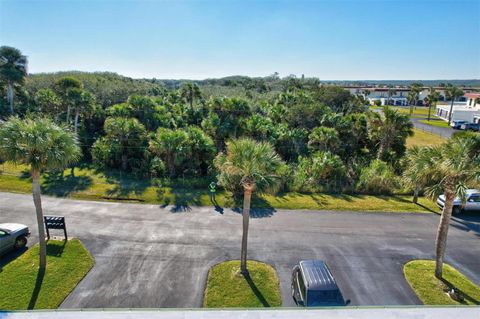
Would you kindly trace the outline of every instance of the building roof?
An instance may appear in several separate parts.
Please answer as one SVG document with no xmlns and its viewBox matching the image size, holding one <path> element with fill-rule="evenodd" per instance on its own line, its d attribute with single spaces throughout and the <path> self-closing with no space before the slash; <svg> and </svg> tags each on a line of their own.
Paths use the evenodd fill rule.
<svg viewBox="0 0 480 319">
<path fill-rule="evenodd" d="M 456 104 L 454 104 L 453 109 L 453 111 L 466 111 L 470 112 L 479 113 L 480 115 L 480 110 L 478 107 L 474 107 L 468 106 L 465 104 L 460 105 Z M 437 109 L 441 109 L 446 111 L 450 111 L 450 105 L 437 105 L 436 107 Z"/>
<path fill-rule="evenodd" d="M 467 93 L 466 92 L 465 97 L 472 99 L 480 98 L 480 93 Z"/>
<path fill-rule="evenodd" d="M 300 262 L 300 267 L 302 268 L 306 287 L 310 290 L 338 290 L 338 287 L 332 275 L 325 262 L 321 260 L 305 260 Z"/>
</svg>

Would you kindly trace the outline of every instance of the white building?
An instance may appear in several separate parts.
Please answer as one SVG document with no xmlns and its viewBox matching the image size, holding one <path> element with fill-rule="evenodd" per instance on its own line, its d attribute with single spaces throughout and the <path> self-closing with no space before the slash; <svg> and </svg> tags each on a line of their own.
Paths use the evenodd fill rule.
<svg viewBox="0 0 480 319">
<path fill-rule="evenodd" d="M 480 121 L 480 93 L 466 93 L 465 96 L 466 102 L 455 102 L 453 106 L 452 112 L 452 116 L 451 120 L 454 121 L 462 120 L 470 122 L 476 123 Z M 449 120 L 450 109 L 451 105 L 449 103 L 444 105 L 438 105 L 436 108 L 436 114 L 438 117 L 447 121 Z"/>
<path fill-rule="evenodd" d="M 382 105 L 393 105 L 404 106 L 409 105 L 408 100 L 408 95 L 410 92 L 410 88 L 406 87 L 392 87 L 394 88 L 383 87 L 350 86 L 343 87 L 352 94 L 356 95 L 359 94 L 363 96 L 372 104 L 379 99 Z M 424 105 L 424 100 L 430 93 L 430 87 L 423 87 L 418 95 L 417 104 L 418 106 Z M 439 101 L 441 102 L 446 101 L 445 87 L 433 87 L 440 94 Z M 464 92 L 467 93 L 474 92 L 474 89 L 470 88 L 463 88 Z M 466 96 L 459 98 L 458 102 L 464 102 L 467 100 Z M 390 102 L 388 102 L 389 96 L 389 90 L 393 90 L 393 94 L 390 98 Z"/>
</svg>

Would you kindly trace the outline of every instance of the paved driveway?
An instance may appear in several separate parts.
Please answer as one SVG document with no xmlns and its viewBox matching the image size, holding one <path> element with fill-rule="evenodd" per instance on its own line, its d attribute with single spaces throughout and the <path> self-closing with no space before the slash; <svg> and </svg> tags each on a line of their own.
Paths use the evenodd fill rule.
<svg viewBox="0 0 480 319">
<path fill-rule="evenodd" d="M 95 258 L 96 265 L 62 305 L 63 308 L 118 307 L 200 307 L 208 269 L 218 262 L 239 257 L 241 233 L 241 215 L 229 210 L 222 215 L 209 208 L 174 209 L 148 205 L 79 201 L 44 197 L 45 214 L 65 214 L 70 235 L 80 238 Z M 264 211 L 251 220 L 249 243 L 249 258 L 268 262 L 276 268 L 280 277 L 284 306 L 292 306 L 289 289 L 291 269 L 299 259 L 318 258 L 327 260 L 346 298 L 351 300 L 353 305 L 403 305 L 419 303 L 402 275 L 402 264 L 413 258 L 432 258 L 438 215 L 432 214 L 369 213 L 306 211 L 279 211 L 272 212 Z M 480 216 L 469 216 L 452 222 L 447 252 L 447 260 L 476 282 L 480 284 Z M 35 217 L 31 195 L 0 193 L 0 222 L 13 221 L 27 224 L 35 231 Z"/>
</svg>

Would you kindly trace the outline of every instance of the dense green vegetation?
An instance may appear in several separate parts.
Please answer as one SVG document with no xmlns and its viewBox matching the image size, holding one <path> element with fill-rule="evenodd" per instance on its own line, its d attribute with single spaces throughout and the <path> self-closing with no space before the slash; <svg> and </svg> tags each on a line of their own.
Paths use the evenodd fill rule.
<svg viewBox="0 0 480 319">
<path fill-rule="evenodd" d="M 480 288 L 469 280 L 456 269 L 447 264 L 443 265 L 443 279 L 437 279 L 434 275 L 435 262 L 431 260 L 415 260 L 409 262 L 404 265 L 404 273 L 407 280 L 421 301 L 426 305 L 480 305 Z M 459 289 L 463 301 L 457 301 L 448 296 L 447 291 L 454 287 Z"/>
<path fill-rule="evenodd" d="M 34 246 L 17 258 L 9 263 L 0 270 L 0 310 L 50 309 L 56 309 L 83 278 L 93 266 L 94 260 L 78 239 L 74 239 L 67 242 L 61 241 L 49 241 L 47 247 L 48 267 L 42 272 L 38 262 L 39 248 L 38 244 Z"/>
<path fill-rule="evenodd" d="M 248 261 L 249 275 L 244 275 L 240 273 L 240 261 L 228 261 L 216 265 L 210 269 L 204 296 L 204 307 L 211 308 L 222 308 L 239 307 L 243 308 L 266 307 L 277 307 L 281 306 L 281 295 L 278 277 L 274 268 L 267 264 L 255 261 Z"/>
<path fill-rule="evenodd" d="M 107 176 L 113 171 L 120 171 L 123 178 L 145 181 L 149 186 L 182 179 L 184 186 L 189 179 L 198 188 L 206 188 L 210 181 L 215 180 L 218 172 L 213 162 L 216 155 L 225 151 L 228 140 L 240 138 L 249 138 L 259 142 L 269 142 L 285 164 L 275 191 L 303 193 L 387 194 L 410 191 L 398 182 L 404 167 L 403 158 L 407 149 L 406 143 L 424 145 L 429 141 L 415 142 L 418 132 L 413 136 L 413 127 L 408 117 L 408 108 L 386 108 L 383 115 L 370 111 L 363 96 L 351 94 L 339 86 L 324 84 L 317 79 L 291 76 L 280 78 L 277 73 L 260 79 L 240 76 L 194 81 L 133 79 L 110 73 L 60 72 L 59 73 L 27 75 L 23 81 L 12 82 L 15 99 L 14 113 L 21 118 L 50 117 L 56 124 L 72 130 L 82 150 L 81 166 L 93 168 Z M 0 80 L 0 117 L 7 120 L 12 112 L 5 98 L 8 81 Z M 416 108 L 414 114 L 425 116 L 425 108 Z M 373 174 L 380 176 L 372 181 L 367 177 Z"/>
<path fill-rule="evenodd" d="M 242 137 L 247 137 L 272 144 L 277 152 L 291 168 L 285 170 L 280 189 L 284 191 L 302 191 L 354 192 L 362 170 L 373 160 L 377 158 L 388 163 L 397 172 L 401 171 L 400 160 L 406 150 L 405 140 L 411 133 L 411 124 L 400 113 L 386 111 L 392 116 L 386 119 L 366 110 L 363 99 L 335 86 L 318 86 L 313 80 L 293 78 L 277 79 L 279 91 L 273 93 L 258 83 L 251 87 L 250 83 L 236 89 L 238 93 L 244 91 L 247 85 L 256 95 L 243 98 L 241 93 L 230 97 L 218 96 L 205 96 L 200 88 L 191 83 L 185 83 L 177 90 L 170 90 L 159 86 L 157 91 L 151 88 L 157 84 L 146 81 L 137 82 L 142 89 L 148 86 L 149 90 L 134 92 L 139 94 L 109 96 L 118 90 L 124 92 L 117 76 L 98 74 L 54 74 L 27 77 L 25 88 L 16 88 L 25 93 L 17 99 L 16 115 L 29 117 L 50 116 L 59 124 L 72 127 L 82 147 L 84 163 L 90 162 L 100 169 L 120 169 L 139 178 L 154 177 L 186 177 L 211 176 L 216 172 L 211 162 L 216 154 L 224 151 L 227 140 Z M 312 172 L 307 175 L 299 168 L 312 167 Z M 385 140 L 382 135 L 387 129 L 391 138 Z M 94 89 L 100 86 L 103 90 L 109 87 L 108 94 Z M 10 113 L 5 107 L 3 113 L 6 119 Z"/>
</svg>

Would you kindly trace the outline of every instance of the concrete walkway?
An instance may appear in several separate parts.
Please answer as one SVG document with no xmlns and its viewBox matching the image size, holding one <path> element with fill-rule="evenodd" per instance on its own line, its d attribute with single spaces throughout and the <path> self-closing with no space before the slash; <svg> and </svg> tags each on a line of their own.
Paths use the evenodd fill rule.
<svg viewBox="0 0 480 319">
<path fill-rule="evenodd" d="M 282 319 L 370 319 L 378 318 L 385 319 L 402 319 L 406 318 L 425 319 L 460 318 L 465 319 L 476 319 L 480 318 L 480 307 L 419 307 L 415 308 L 354 308 L 306 310 L 302 309 L 268 310 L 149 310 L 91 311 L 18 312 L 12 313 L 0 313 L 0 319 L 95 319 L 142 319 L 146 318 L 153 319 L 228 319 L 242 318 L 255 319 L 265 319 L 269 318 Z"/>
</svg>

